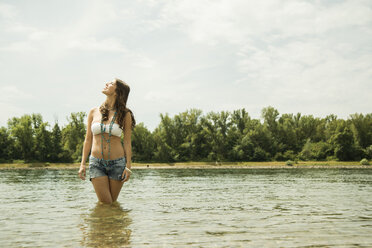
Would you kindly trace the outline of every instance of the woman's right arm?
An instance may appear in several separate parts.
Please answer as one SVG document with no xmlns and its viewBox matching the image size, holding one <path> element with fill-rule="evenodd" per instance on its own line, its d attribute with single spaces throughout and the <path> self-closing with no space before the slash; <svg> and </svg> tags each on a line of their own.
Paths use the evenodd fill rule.
<svg viewBox="0 0 372 248">
<path fill-rule="evenodd" d="M 91 130 L 91 126 L 93 118 L 93 113 L 94 115 L 95 108 L 91 109 L 88 115 L 87 126 L 87 128 L 84 143 L 83 147 L 81 164 L 79 172 L 79 177 L 84 180 L 85 180 L 86 173 L 85 170 L 86 162 L 89 154 L 91 150 L 92 144 L 92 140 L 93 136 Z"/>
</svg>

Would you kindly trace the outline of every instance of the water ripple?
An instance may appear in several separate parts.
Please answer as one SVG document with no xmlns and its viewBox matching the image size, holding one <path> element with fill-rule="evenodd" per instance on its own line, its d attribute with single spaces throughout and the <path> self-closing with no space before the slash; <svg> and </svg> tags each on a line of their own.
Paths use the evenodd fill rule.
<svg viewBox="0 0 372 248">
<path fill-rule="evenodd" d="M 111 205 L 98 204 L 91 182 L 78 180 L 76 170 L 0 170 L 0 223 L 0 236 L 3 247 L 47 247 L 51 246 L 74 247 L 267 247 L 372 247 L 372 217 L 372 170 L 341 169 L 224 169 L 136 170 L 129 182 L 125 184 L 117 202 Z"/>
</svg>

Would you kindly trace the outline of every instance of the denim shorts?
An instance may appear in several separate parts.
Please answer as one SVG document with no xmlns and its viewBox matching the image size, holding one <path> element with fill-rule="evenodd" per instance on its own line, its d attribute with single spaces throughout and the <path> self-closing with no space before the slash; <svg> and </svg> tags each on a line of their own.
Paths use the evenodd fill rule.
<svg viewBox="0 0 372 248">
<path fill-rule="evenodd" d="M 89 168 L 90 182 L 92 178 L 94 178 L 104 176 L 108 176 L 108 178 L 116 180 L 123 180 L 122 175 L 124 170 L 126 166 L 126 161 L 125 157 L 117 158 L 119 159 L 109 160 L 105 160 L 101 159 L 91 156 L 89 156 Z"/>
</svg>

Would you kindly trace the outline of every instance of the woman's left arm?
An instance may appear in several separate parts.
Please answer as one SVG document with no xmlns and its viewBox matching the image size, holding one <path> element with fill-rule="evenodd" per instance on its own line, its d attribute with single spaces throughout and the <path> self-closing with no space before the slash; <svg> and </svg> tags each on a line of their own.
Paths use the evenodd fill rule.
<svg viewBox="0 0 372 248">
<path fill-rule="evenodd" d="M 126 168 L 131 169 L 131 164 L 132 148 L 131 144 L 132 124 L 132 118 L 130 112 L 127 112 L 124 119 L 124 149 L 126 160 Z M 124 170 L 125 177 L 124 182 L 128 180 L 130 176 L 130 172 L 126 170 Z"/>
</svg>

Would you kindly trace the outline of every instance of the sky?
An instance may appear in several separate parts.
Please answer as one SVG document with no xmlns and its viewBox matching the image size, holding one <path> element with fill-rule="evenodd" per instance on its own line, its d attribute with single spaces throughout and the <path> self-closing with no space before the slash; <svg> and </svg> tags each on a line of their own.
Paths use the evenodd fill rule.
<svg viewBox="0 0 372 248">
<path fill-rule="evenodd" d="M 160 122 L 160 113 L 172 116 L 193 108 L 201 109 L 204 115 L 211 111 L 231 111 L 244 108 L 252 118 L 260 118 L 262 109 L 269 106 L 276 108 L 280 114 L 290 113 L 323 117 L 332 113 L 345 120 L 353 113 L 372 113 L 372 0 L 294 1 L 267 0 L 263 1 L 235 0 L 142 0 L 84 1 L 66 0 L 60 1 L 22 0 L 12 1 L 0 0 L 0 126 L 7 126 L 8 119 L 38 112 L 52 127 L 56 121 L 63 126 L 72 112 L 88 112 L 91 108 L 99 106 L 106 98 L 101 92 L 105 83 L 117 78 L 124 80 L 131 88 L 127 105 L 134 113 L 137 123 L 143 122 L 151 132 Z"/>
</svg>

